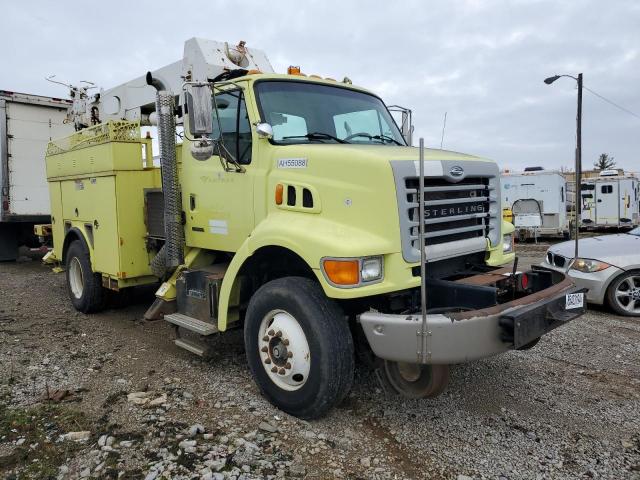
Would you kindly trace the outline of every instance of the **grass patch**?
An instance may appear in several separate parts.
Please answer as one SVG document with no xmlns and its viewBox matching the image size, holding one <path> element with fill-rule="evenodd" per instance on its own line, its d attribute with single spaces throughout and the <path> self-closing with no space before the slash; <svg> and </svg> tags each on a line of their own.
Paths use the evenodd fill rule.
<svg viewBox="0 0 640 480">
<path fill-rule="evenodd" d="M 19 446 L 14 446 L 11 453 L 0 457 L 0 477 L 9 479 L 16 478 L 50 479 L 57 477 L 58 467 L 62 464 L 77 451 L 82 448 L 82 444 L 71 442 L 56 443 L 59 435 L 72 431 L 89 430 L 90 424 L 83 413 L 58 405 L 40 405 L 28 408 L 9 408 L 5 403 L 0 403 L 0 443 L 13 445 L 16 440 L 24 438 L 24 443 Z"/>
</svg>

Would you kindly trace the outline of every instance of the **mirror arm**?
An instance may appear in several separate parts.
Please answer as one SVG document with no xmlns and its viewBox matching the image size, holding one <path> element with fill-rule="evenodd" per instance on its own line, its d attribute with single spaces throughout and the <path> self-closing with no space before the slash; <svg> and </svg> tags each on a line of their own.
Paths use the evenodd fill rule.
<svg viewBox="0 0 640 480">
<path fill-rule="evenodd" d="M 223 169 L 228 172 L 245 173 L 246 169 L 241 165 L 237 161 L 234 157 L 228 150 L 225 146 L 223 141 L 219 140 L 214 140 L 214 148 L 217 150 Z M 230 168 L 229 163 L 233 164 L 235 168 Z"/>
</svg>

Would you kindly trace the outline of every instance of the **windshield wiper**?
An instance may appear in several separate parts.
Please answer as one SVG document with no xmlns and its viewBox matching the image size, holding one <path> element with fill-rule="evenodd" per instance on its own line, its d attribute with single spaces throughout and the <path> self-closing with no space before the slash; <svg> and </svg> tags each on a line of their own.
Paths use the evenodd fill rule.
<svg viewBox="0 0 640 480">
<path fill-rule="evenodd" d="M 350 143 L 350 142 L 340 139 L 332 135 L 326 133 L 320 132 L 313 132 L 303 135 L 298 135 L 281 137 L 284 139 L 305 138 L 311 140 L 321 140 L 330 139 L 338 142 L 344 144 Z"/>
<path fill-rule="evenodd" d="M 357 133 L 352 135 L 352 137 L 356 137 L 358 136 L 365 137 L 370 139 L 379 140 L 384 143 L 386 141 L 395 143 L 397 145 L 402 146 L 404 145 L 392 137 L 383 134 L 377 135 L 372 135 L 362 132 L 364 133 Z"/>
</svg>

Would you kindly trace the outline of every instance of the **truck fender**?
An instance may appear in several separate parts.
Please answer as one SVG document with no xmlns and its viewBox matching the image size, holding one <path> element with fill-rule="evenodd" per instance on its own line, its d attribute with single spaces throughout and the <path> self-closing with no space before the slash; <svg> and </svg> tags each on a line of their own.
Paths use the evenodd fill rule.
<svg viewBox="0 0 640 480">
<path fill-rule="evenodd" d="M 317 268 L 315 269 L 310 265 L 300 252 L 290 246 L 274 242 L 263 241 L 259 243 L 252 242 L 249 236 L 235 254 L 232 260 L 226 270 L 219 294 L 218 311 L 218 327 L 219 331 L 225 331 L 228 323 L 228 313 L 230 297 L 238 274 L 247 261 L 252 257 L 255 252 L 264 247 L 279 247 L 287 250 L 298 256 L 308 266 L 310 271 L 314 272 L 320 281 Z"/>
<path fill-rule="evenodd" d="M 68 248 L 73 241 L 78 240 L 82 242 L 89 253 L 90 257 L 91 263 L 93 263 L 93 251 L 90 247 L 84 232 L 76 227 L 72 227 L 66 232 L 63 245 L 62 252 L 62 259 L 61 259 L 63 266 L 66 262 L 66 256 Z"/>
</svg>

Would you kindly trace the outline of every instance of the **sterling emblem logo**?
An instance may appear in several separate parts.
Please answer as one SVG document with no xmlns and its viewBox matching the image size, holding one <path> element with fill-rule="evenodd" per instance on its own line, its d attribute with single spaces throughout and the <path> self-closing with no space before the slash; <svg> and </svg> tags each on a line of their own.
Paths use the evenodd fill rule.
<svg viewBox="0 0 640 480">
<path fill-rule="evenodd" d="M 451 168 L 449 172 L 451 176 L 456 177 L 456 178 L 460 177 L 464 174 L 464 170 L 462 167 L 458 166 L 455 166 Z"/>
</svg>

